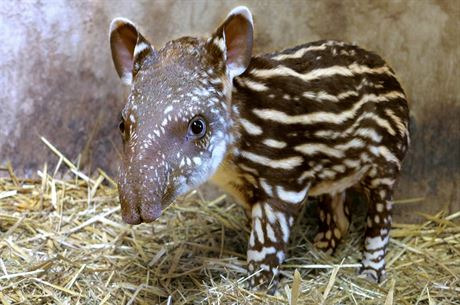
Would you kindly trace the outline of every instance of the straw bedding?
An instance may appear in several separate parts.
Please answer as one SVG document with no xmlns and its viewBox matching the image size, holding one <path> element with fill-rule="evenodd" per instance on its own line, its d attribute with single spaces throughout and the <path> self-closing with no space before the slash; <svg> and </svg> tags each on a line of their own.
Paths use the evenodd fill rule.
<svg viewBox="0 0 460 305">
<path fill-rule="evenodd" d="M 449 215 L 443 212 L 431 216 L 425 215 L 426 221 L 420 224 L 394 224 L 387 258 L 389 276 L 382 284 L 373 284 L 356 276 L 362 240 L 362 215 L 352 224 L 350 232 L 334 255 L 329 256 L 315 249 L 311 243 L 315 230 L 315 221 L 309 206 L 293 232 L 287 260 L 282 269 L 283 278 L 277 294 L 273 296 L 247 290 L 248 275 L 245 270 L 245 251 L 249 233 L 246 217 L 240 208 L 223 195 L 211 201 L 205 200 L 199 191 L 192 192 L 172 206 L 154 223 L 130 227 L 121 221 L 116 185 L 102 170 L 89 177 L 79 171 L 77 167 L 47 143 L 59 157 L 58 167 L 68 166 L 69 170 L 63 178 L 58 178 L 55 170 L 45 168 L 38 172 L 39 179 L 19 179 L 8 166 L 9 178 L 0 179 L 0 299 L 3 304 L 270 304 L 460 304 L 460 212 Z"/>
</svg>

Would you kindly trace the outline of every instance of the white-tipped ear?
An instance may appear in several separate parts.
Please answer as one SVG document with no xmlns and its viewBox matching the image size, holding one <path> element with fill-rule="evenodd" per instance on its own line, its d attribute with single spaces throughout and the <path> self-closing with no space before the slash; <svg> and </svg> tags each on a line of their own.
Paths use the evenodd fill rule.
<svg viewBox="0 0 460 305">
<path fill-rule="evenodd" d="M 223 23 L 215 32 L 210 41 L 223 53 L 226 64 L 227 72 L 230 78 L 236 77 L 244 72 L 247 68 L 251 60 L 253 43 L 253 20 L 252 15 L 248 8 L 244 6 L 238 6 L 231 11 Z"/>
<path fill-rule="evenodd" d="M 155 51 L 151 45 L 139 32 L 134 24 L 130 20 L 118 17 L 113 20 L 110 25 L 110 45 L 112 54 L 112 58 L 117 72 L 123 83 L 127 85 L 131 85 L 135 74 L 137 73 L 143 60 L 148 56 L 154 53 Z"/>
<path fill-rule="evenodd" d="M 232 9 L 227 16 L 227 18 L 228 18 L 233 15 L 241 15 L 245 17 L 250 23 L 252 28 L 253 28 L 253 19 L 252 14 L 249 9 L 245 6 L 239 6 Z"/>
</svg>

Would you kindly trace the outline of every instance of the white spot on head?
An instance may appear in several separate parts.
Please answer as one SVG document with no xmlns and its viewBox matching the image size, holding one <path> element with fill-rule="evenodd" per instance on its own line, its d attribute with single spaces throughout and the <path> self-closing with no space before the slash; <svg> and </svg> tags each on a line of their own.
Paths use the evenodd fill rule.
<svg viewBox="0 0 460 305">
<path fill-rule="evenodd" d="M 210 144 L 213 146 L 212 152 L 212 156 L 210 162 L 207 162 L 208 170 L 208 175 L 211 176 L 213 175 L 221 163 L 224 158 L 227 151 L 227 143 L 224 138 L 223 140 L 223 135 L 220 136 L 216 135 L 214 136 L 218 138 Z"/>
<path fill-rule="evenodd" d="M 211 94 L 210 93 L 209 91 L 202 87 L 197 87 L 199 88 L 194 88 L 192 92 L 193 94 L 197 96 L 207 97 Z M 192 100 L 193 102 L 193 97 Z"/>
<path fill-rule="evenodd" d="M 220 37 L 215 37 L 212 41 L 215 46 L 219 49 L 225 54 L 226 50 L 226 45 L 224 39 L 218 38 Z"/>
<path fill-rule="evenodd" d="M 202 163 L 202 159 L 198 157 L 193 157 L 193 159 L 192 159 L 195 164 L 195 165 L 200 166 Z"/>
<path fill-rule="evenodd" d="M 164 110 L 164 113 L 165 115 L 173 110 L 175 108 L 171 105 L 167 106 Z"/>
<path fill-rule="evenodd" d="M 130 114 L 129 118 L 132 123 L 135 123 L 136 121 L 135 116 L 132 114 Z"/>
</svg>

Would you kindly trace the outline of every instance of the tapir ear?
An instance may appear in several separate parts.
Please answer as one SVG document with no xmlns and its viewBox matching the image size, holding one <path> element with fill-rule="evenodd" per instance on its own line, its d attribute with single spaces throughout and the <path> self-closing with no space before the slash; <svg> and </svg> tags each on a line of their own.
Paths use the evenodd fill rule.
<svg viewBox="0 0 460 305">
<path fill-rule="evenodd" d="M 214 33 L 210 40 L 210 48 L 216 48 L 222 52 L 226 65 L 228 75 L 232 78 L 241 74 L 247 69 L 251 59 L 253 43 L 253 20 L 252 15 L 248 8 L 244 6 L 240 6 L 233 9 L 229 14 L 224 22 Z"/>
<path fill-rule="evenodd" d="M 145 60 L 153 56 L 157 53 L 150 43 L 141 35 L 134 24 L 130 21 L 124 18 L 116 18 L 111 22 L 110 29 L 110 45 L 112 54 L 112 58 L 117 72 L 123 83 L 127 85 L 131 85 L 134 77 L 137 73 Z"/>
</svg>

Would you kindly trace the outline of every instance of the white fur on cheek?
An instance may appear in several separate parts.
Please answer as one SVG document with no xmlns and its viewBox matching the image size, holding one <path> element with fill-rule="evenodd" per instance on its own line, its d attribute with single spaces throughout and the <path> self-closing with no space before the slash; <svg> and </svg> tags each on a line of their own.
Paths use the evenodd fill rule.
<svg viewBox="0 0 460 305">
<path fill-rule="evenodd" d="M 222 132 L 217 132 L 210 144 L 208 150 L 210 153 L 210 158 L 202 159 L 201 160 L 202 156 L 194 158 L 201 158 L 200 162 L 194 162 L 196 166 L 193 172 L 189 178 L 189 187 L 194 188 L 199 186 L 210 179 L 215 173 L 225 157 L 227 148 L 227 144 L 224 137 Z"/>
<path fill-rule="evenodd" d="M 212 156 L 210 162 L 208 166 L 209 176 L 207 177 L 211 177 L 215 172 L 224 158 L 226 153 L 226 149 L 227 145 L 224 139 L 220 139 L 219 143 L 214 144 L 214 148 L 212 151 Z"/>
</svg>

